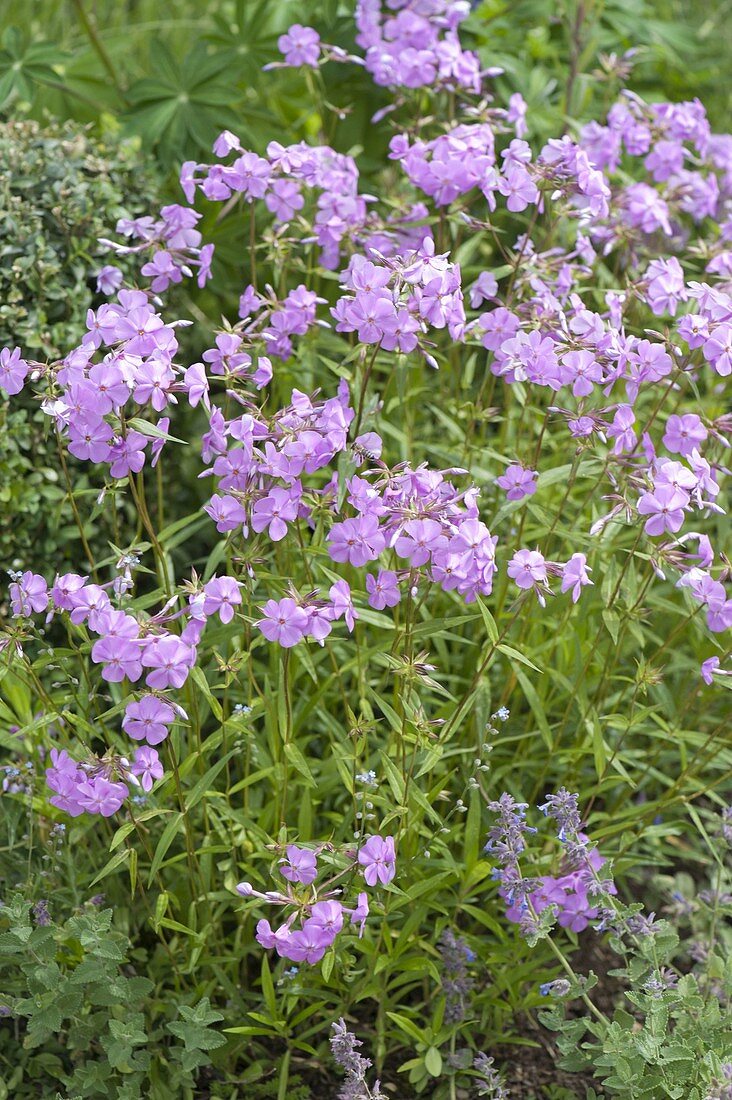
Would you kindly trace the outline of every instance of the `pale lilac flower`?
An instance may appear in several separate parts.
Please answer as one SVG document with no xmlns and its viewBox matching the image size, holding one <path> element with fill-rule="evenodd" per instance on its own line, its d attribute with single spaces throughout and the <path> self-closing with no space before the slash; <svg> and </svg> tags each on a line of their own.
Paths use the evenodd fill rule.
<svg viewBox="0 0 732 1100">
<path fill-rule="evenodd" d="M 137 701 L 133 701 L 127 704 L 122 722 L 122 727 L 129 736 L 136 740 L 146 740 L 149 745 L 156 745 L 162 742 L 168 736 L 170 724 L 174 721 L 175 713 L 172 706 L 154 695 L 144 695 Z"/>
<path fill-rule="evenodd" d="M 689 502 L 688 494 L 669 485 L 660 485 L 655 488 L 653 492 L 648 492 L 642 495 L 638 502 L 638 513 L 649 517 L 644 526 L 645 532 L 652 536 L 677 532 L 681 527 L 684 521 L 685 509 Z"/>
<path fill-rule="evenodd" d="M 111 683 L 120 682 L 126 678 L 133 682 L 137 681 L 142 674 L 141 648 L 136 636 L 132 638 L 112 635 L 101 638 L 92 645 L 91 657 L 94 662 L 103 665 L 102 678 Z"/>
<path fill-rule="evenodd" d="M 98 292 L 109 296 L 119 289 L 123 281 L 123 274 L 121 270 L 115 266 L 111 265 L 106 265 L 100 269 L 97 276 L 96 288 Z"/>
<path fill-rule="evenodd" d="M 98 813 L 105 817 L 109 817 L 120 809 L 122 805 L 129 795 L 129 791 L 125 783 L 115 782 L 99 776 L 79 784 L 76 793 L 79 806 L 85 811 L 91 813 Z"/>
<path fill-rule="evenodd" d="M 363 936 L 366 920 L 369 914 L 369 908 L 368 895 L 364 892 L 359 892 L 357 899 L 357 906 L 350 913 L 351 923 L 359 925 L 359 939 Z"/>
<path fill-rule="evenodd" d="M 332 602 L 332 613 L 335 620 L 343 617 L 349 630 L 353 632 L 358 613 L 354 607 L 350 587 L 346 581 L 341 579 L 333 584 L 329 591 L 329 596 Z"/>
<path fill-rule="evenodd" d="M 334 524 L 328 536 L 329 552 L 332 559 L 337 562 L 347 562 L 358 567 L 365 565 L 368 561 L 375 560 L 385 548 L 386 542 L 384 535 L 379 528 L 379 521 L 375 516 L 367 515 Z"/>
<path fill-rule="evenodd" d="M 369 886 L 375 886 L 378 882 L 384 885 L 388 884 L 395 876 L 395 857 L 394 838 L 390 836 L 385 838 L 376 835 L 368 838 L 358 852 L 358 861 L 364 869 L 364 879 Z"/>
<path fill-rule="evenodd" d="M 270 641 L 276 641 L 284 648 L 290 648 L 302 640 L 309 627 L 309 618 L 307 612 L 290 597 L 277 601 L 272 599 L 268 601 L 262 609 L 264 617 L 255 624 L 266 638 Z"/>
<path fill-rule="evenodd" d="M 714 673 L 718 670 L 720 663 L 719 657 L 713 656 L 703 661 L 701 667 L 701 674 L 702 678 L 707 685 L 712 685 L 713 681 Z"/>
<path fill-rule="evenodd" d="M 315 853 L 308 849 L 300 848 L 294 845 L 288 845 L 286 849 L 286 860 L 281 861 L 280 873 L 289 881 L 309 885 L 314 881 L 317 875 L 317 859 Z"/>
<path fill-rule="evenodd" d="M 296 24 L 292 24 L 286 33 L 278 38 L 278 48 L 285 58 L 285 63 L 292 66 L 306 65 L 312 67 L 317 67 L 320 50 L 320 37 L 313 28 Z"/>
<path fill-rule="evenodd" d="M 399 556 L 407 558 L 414 567 L 426 564 L 432 555 L 447 547 L 447 541 L 440 523 L 428 519 L 408 521 L 404 526 L 402 534 L 395 540 L 394 549 Z"/>
<path fill-rule="evenodd" d="M 310 922 L 316 927 L 320 927 L 324 933 L 331 937 L 331 943 L 343 927 L 343 906 L 338 901 L 326 900 L 314 904 L 311 908 Z"/>
<path fill-rule="evenodd" d="M 227 624 L 234 618 L 235 607 L 242 604 L 242 597 L 239 585 L 233 577 L 224 576 L 219 578 L 215 577 L 204 585 L 203 590 L 204 597 L 203 611 L 206 617 L 218 612 L 222 623 Z"/>
<path fill-rule="evenodd" d="M 321 960 L 333 941 L 329 933 L 318 923 L 310 919 L 305 921 L 300 930 L 291 933 L 287 941 L 278 946 L 279 954 L 295 962 L 304 962 L 313 965 Z"/>
<path fill-rule="evenodd" d="M 475 282 L 470 289 L 470 304 L 473 309 L 477 309 L 484 300 L 493 298 L 496 294 L 498 289 L 498 284 L 496 279 L 492 272 L 485 271 L 480 274 Z"/>
<path fill-rule="evenodd" d="M 183 686 L 195 661 L 195 650 L 173 634 L 163 636 L 152 636 L 146 642 L 142 658 L 142 665 L 151 670 L 147 675 L 146 680 L 147 685 L 155 689 L 163 689 L 168 687 L 179 688 Z"/>
<path fill-rule="evenodd" d="M 49 600 L 48 587 L 43 577 L 28 570 L 23 573 L 19 579 L 10 584 L 9 591 L 13 615 L 27 617 L 34 613 L 42 612 L 47 608 Z"/>
<path fill-rule="evenodd" d="M 390 570 L 380 570 L 375 578 L 372 573 L 366 576 L 366 587 L 369 605 L 377 610 L 382 610 L 386 607 L 394 607 L 399 603 L 401 598 L 398 581 L 397 574 Z"/>
<path fill-rule="evenodd" d="M 30 369 L 28 363 L 21 358 L 21 350 L 16 347 L 11 351 L 7 348 L 0 349 L 0 389 L 4 389 L 7 394 L 12 396 L 21 392 Z"/>
<path fill-rule="evenodd" d="M 537 488 L 536 479 L 538 475 L 537 471 L 518 465 L 510 465 L 502 476 L 496 478 L 496 482 L 506 493 L 507 500 L 518 501 L 535 493 Z"/>
<path fill-rule="evenodd" d="M 583 587 L 593 584 L 588 575 L 589 571 L 586 562 L 586 555 L 577 552 L 562 567 L 561 592 L 572 591 L 572 603 L 578 602 Z"/>
<path fill-rule="evenodd" d="M 528 589 L 547 582 L 547 573 L 545 557 L 538 551 L 533 551 L 526 549 L 521 549 L 514 554 L 507 568 L 508 576 L 512 578 L 519 588 Z"/>
<path fill-rule="evenodd" d="M 697 414 L 685 414 L 683 415 L 670 415 L 667 421 L 663 441 L 664 446 L 670 451 L 686 456 L 691 455 L 694 450 L 698 450 L 708 437 L 708 432 Z"/>
<path fill-rule="evenodd" d="M 293 487 L 286 489 L 275 487 L 263 498 L 259 500 L 253 505 L 251 517 L 251 525 L 255 531 L 260 532 L 267 528 L 269 537 L 275 542 L 281 541 L 287 533 L 287 522 L 293 522 L 297 519 L 301 494 Z"/>
<path fill-rule="evenodd" d="M 221 534 L 242 527 L 246 528 L 247 516 L 246 510 L 242 504 L 230 495 L 224 495 L 214 494 L 204 509 L 215 522 L 217 529 Z"/>
<path fill-rule="evenodd" d="M 163 778 L 164 770 L 157 751 L 153 748 L 146 746 L 135 750 L 131 773 L 139 779 L 142 787 L 145 792 L 151 791 L 155 780 Z"/>
</svg>

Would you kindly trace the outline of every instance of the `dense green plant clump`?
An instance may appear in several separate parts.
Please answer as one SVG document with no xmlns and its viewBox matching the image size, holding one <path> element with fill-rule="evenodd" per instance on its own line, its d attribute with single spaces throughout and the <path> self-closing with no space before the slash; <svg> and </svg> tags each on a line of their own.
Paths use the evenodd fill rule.
<svg viewBox="0 0 732 1100">
<path fill-rule="evenodd" d="M 34 355 L 55 357 L 82 336 L 86 310 L 97 301 L 97 273 L 106 261 L 98 239 L 121 217 L 143 214 L 152 200 L 155 176 L 145 165 L 138 141 L 122 139 L 115 128 L 103 140 L 77 125 L 41 126 L 31 120 L 0 123 L 0 345 L 23 345 Z M 40 565 L 51 557 L 67 555 L 72 528 L 61 506 L 66 492 L 54 436 L 48 436 L 45 419 L 33 402 L 25 402 L 22 407 L 0 407 L 0 506 L 3 514 L 0 553 L 7 568 L 22 563 Z M 107 532 L 97 542 L 98 551 L 105 551 Z"/>
<path fill-rule="evenodd" d="M 41 518 L 63 514 L 61 547 L 12 521 L 0 629 L 0 721 L 4 894 L 0 908 L 0 1097 L 383 1100 L 390 1097 L 729 1100 L 732 1088 L 732 750 L 728 730 L 732 602 L 725 542 L 732 361 L 732 135 L 718 132 L 699 98 L 671 102 L 633 90 L 634 52 L 597 52 L 621 22 L 618 5 L 570 9 L 565 81 L 547 81 L 542 100 L 519 63 L 490 65 L 490 10 L 453 0 L 362 0 L 324 13 L 322 26 L 279 25 L 258 60 L 273 88 L 272 120 L 295 88 L 311 120 L 251 138 L 226 101 L 234 60 L 215 36 L 242 36 L 260 7 L 236 3 L 186 59 L 162 49 L 155 78 L 123 72 L 82 4 L 74 5 L 121 113 L 163 157 L 182 154 L 178 180 L 153 206 L 135 148 L 97 146 L 86 133 L 6 126 L 26 160 L 7 169 L 5 245 L 26 282 L 7 294 L 0 378 L 5 434 Z M 73 67 L 56 74 L 50 48 L 11 33 L 0 58 L 0 96 L 28 107 L 75 86 Z M 349 75 L 372 99 L 368 152 L 351 147 L 354 119 L 330 99 Z"/>
</svg>

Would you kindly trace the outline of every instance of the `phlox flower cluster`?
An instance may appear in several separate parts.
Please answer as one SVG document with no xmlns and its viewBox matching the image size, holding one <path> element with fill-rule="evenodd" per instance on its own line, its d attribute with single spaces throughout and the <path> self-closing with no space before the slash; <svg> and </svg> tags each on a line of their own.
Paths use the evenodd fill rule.
<svg viewBox="0 0 732 1100">
<path fill-rule="evenodd" d="M 413 89 L 428 86 L 479 92 L 481 82 L 481 70 L 477 55 L 462 49 L 456 29 L 469 13 L 469 4 L 461 0 L 430 0 L 416 4 L 409 0 L 389 0 L 384 6 L 381 0 L 358 0 L 356 7 L 357 44 L 365 51 L 365 66 L 377 85 Z"/>
<path fill-rule="evenodd" d="M 274 141 L 269 144 L 264 157 L 242 149 L 237 136 L 225 131 L 214 145 L 214 153 L 223 160 L 236 153 L 233 162 L 210 165 L 186 162 L 181 169 L 181 184 L 188 202 L 192 202 L 197 190 L 211 201 L 225 201 L 238 194 L 248 203 L 262 199 L 277 223 L 284 226 L 297 218 L 308 198 L 315 206 L 311 230 L 314 242 L 320 246 L 320 262 L 325 268 L 334 269 L 339 263 L 341 240 L 366 222 L 366 199 L 358 194 L 358 170 L 353 159 L 326 146 L 311 146 L 303 142 L 285 147 Z"/>
<path fill-rule="evenodd" d="M 460 338 L 464 329 L 465 315 L 459 266 L 449 262 L 447 255 L 435 255 L 433 241 L 425 241 L 419 250 L 383 259 L 380 264 L 354 254 L 343 276 L 343 286 L 350 292 L 340 298 L 332 312 L 338 332 L 357 333 L 359 343 L 379 345 L 382 349 L 408 354 L 419 347 L 429 364 L 435 363 L 421 345 L 420 338 L 430 329 L 446 329 L 453 338 Z"/>
<path fill-rule="evenodd" d="M 68 629 L 83 638 L 93 636 L 89 657 L 107 683 L 128 684 L 130 692 L 120 726 L 133 741 L 146 742 L 134 752 L 132 762 L 113 752 L 100 759 L 90 753 L 79 762 L 64 751 L 52 750 L 52 764 L 46 771 L 46 783 L 55 793 L 50 802 L 75 817 L 84 812 L 109 816 L 119 810 L 129 795 L 129 783 L 148 793 L 165 772 L 155 747 L 165 740 L 176 717 L 187 718 L 184 710 L 175 700 L 174 692 L 183 687 L 196 661 L 198 645 L 208 618 L 216 614 L 224 624 L 230 622 L 243 597 L 233 577 L 215 577 L 192 592 L 184 612 L 172 612 L 165 607 L 155 615 L 145 617 L 124 608 L 125 590 L 118 594 L 113 583 L 100 587 L 82 574 L 57 575 L 50 589 L 42 576 L 28 571 L 15 577 L 9 588 L 13 615 L 23 620 L 47 611 L 47 620 L 59 615 L 66 620 Z M 176 620 L 182 627 L 179 634 L 165 628 Z M 134 693 L 134 685 L 144 680 L 144 690 Z"/>
<path fill-rule="evenodd" d="M 318 852 L 288 844 L 285 857 L 280 862 L 280 873 L 288 882 L 287 892 L 277 891 L 259 892 L 248 882 L 240 883 L 236 889 L 242 897 L 251 897 L 292 910 L 283 923 L 273 930 L 269 920 L 262 918 L 257 925 L 256 939 L 265 949 L 274 949 L 279 956 L 297 963 L 315 964 L 321 960 L 343 929 L 347 917 L 349 925 L 359 925 L 359 937 L 363 933 L 369 910 L 368 893 L 359 891 L 354 908 L 347 908 L 336 896 L 342 891 L 329 888 L 328 882 L 320 888 L 314 885 L 318 876 Z M 395 876 L 395 850 L 393 837 L 369 836 L 352 856 L 351 866 L 360 868 L 367 886 L 387 885 Z M 301 887 L 313 887 L 302 891 Z"/>
<path fill-rule="evenodd" d="M 87 813 L 109 817 L 120 809 L 130 794 L 129 783 L 140 787 L 146 792 L 152 789 L 154 781 L 163 777 L 164 771 L 155 749 L 146 747 L 135 750 L 132 762 L 123 757 L 106 755 L 103 759 L 90 757 L 78 763 L 64 750 L 51 749 L 51 765 L 46 771 L 46 783 L 54 793 L 49 800 L 52 805 L 74 817 Z"/>
<path fill-rule="evenodd" d="M 136 609 L 132 558 L 107 585 L 71 572 L 48 582 L 28 569 L 12 576 L 9 595 L 20 636 L 34 616 L 56 616 L 86 645 L 102 680 L 122 686 L 124 734 L 143 745 L 142 789 L 158 776 L 153 752 L 183 713 L 176 697 L 195 668 L 206 623 L 214 614 L 225 625 L 241 614 L 243 585 L 256 603 L 260 638 L 288 649 L 308 638 L 322 645 L 340 620 L 353 632 L 363 601 L 380 613 L 434 585 L 469 602 L 492 594 L 496 574 L 507 576 L 515 596 L 534 595 L 544 607 L 555 583 L 573 601 L 591 598 L 598 565 L 592 554 L 611 524 L 635 525 L 660 579 L 668 573 L 715 635 L 732 626 L 728 564 L 703 527 L 718 514 L 732 419 L 723 409 L 722 387 L 732 371 L 732 136 L 712 133 L 702 103 L 649 104 L 626 90 L 603 119 L 532 149 L 524 101 L 516 94 L 504 107 L 494 104 L 475 56 L 461 47 L 458 31 L 470 7 L 461 0 L 360 0 L 356 13 L 361 62 L 376 82 L 409 103 L 430 88 L 457 92 L 458 117 L 442 126 L 429 117 L 391 139 L 390 203 L 360 192 L 357 161 L 326 146 L 270 142 L 264 156 L 247 149 L 227 130 L 214 142 L 214 164 L 186 162 L 179 177 L 187 205 L 170 204 L 154 216 L 120 221 L 110 251 L 139 262 L 139 286 L 126 286 L 119 268 L 107 264 L 96 277 L 104 302 L 88 313 L 85 337 L 62 360 L 45 364 L 26 360 L 20 348 L 0 350 L 0 388 L 11 397 L 31 388 L 72 460 L 99 466 L 106 486 L 128 487 L 139 507 L 145 475 L 181 442 L 170 432 L 182 404 L 206 420 L 200 454 L 213 490 L 204 509 L 227 543 L 227 573 L 177 589 L 157 612 Z M 513 386 L 523 408 L 540 408 L 546 416 L 537 445 L 486 460 L 477 485 L 463 469 L 388 462 L 368 390 L 407 356 L 458 372 L 467 353 L 503 402 Z M 202 239 L 196 202 L 252 206 L 272 223 L 262 237 L 271 256 L 293 255 L 297 272 L 311 270 L 316 253 L 338 291 L 329 301 L 288 270 L 275 288 L 242 282 L 237 318 L 223 323 L 199 362 L 183 365 L 178 337 L 186 319 L 165 319 L 163 296 L 184 279 L 207 283 L 214 249 Z M 525 546 L 515 516 L 540 508 L 553 471 L 541 444 L 564 438 L 578 464 L 590 453 L 601 470 L 576 525 L 587 528 L 565 562 L 551 558 L 549 546 Z M 333 392 L 295 390 L 279 409 L 269 393 L 275 371 L 323 328 L 361 370 L 361 393 L 342 380 Z M 57 796 L 77 807 L 121 805 L 136 765 L 88 753 L 86 759 L 58 758 L 50 769 Z M 312 539 L 338 573 L 320 588 L 293 576 L 281 590 L 255 594 L 258 555 L 286 539 Z M 498 800 L 501 890 L 524 919 L 544 883 L 522 879 L 515 863 L 527 829 L 522 806 Z M 489 246 L 499 240 L 503 266 L 473 274 L 468 284 L 450 247 L 458 226 Z M 279 41 L 286 63 L 313 67 L 325 58 L 353 62 L 297 23 Z M 709 656 L 701 668 L 706 682 L 729 673 L 721 657 Z M 563 894 L 579 896 L 582 878 Z M 570 501 L 582 498 L 579 478 Z M 436 391 L 442 376 L 429 371 Z"/>
</svg>

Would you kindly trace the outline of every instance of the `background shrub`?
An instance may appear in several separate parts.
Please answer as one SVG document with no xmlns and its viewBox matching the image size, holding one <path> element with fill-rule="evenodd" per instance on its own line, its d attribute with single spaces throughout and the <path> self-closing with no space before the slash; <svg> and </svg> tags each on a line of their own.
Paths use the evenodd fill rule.
<svg viewBox="0 0 732 1100">
<path fill-rule="evenodd" d="M 0 345 L 23 345 L 32 359 L 56 358 L 81 338 L 86 310 L 97 301 L 96 274 L 109 257 L 98 241 L 123 217 L 135 217 L 150 209 L 157 174 L 141 154 L 139 141 L 121 138 L 117 127 L 108 128 L 102 136 L 71 122 L 42 126 L 30 119 L 0 124 Z M 67 491 L 53 433 L 48 433 L 47 419 L 34 402 L 0 408 L 0 505 L 3 511 L 0 552 L 7 568 L 31 562 L 39 567 L 54 556 L 71 561 L 70 530 L 63 506 Z M 108 530 L 100 530 L 96 520 L 91 520 L 88 535 L 102 556 L 106 556 Z"/>
</svg>

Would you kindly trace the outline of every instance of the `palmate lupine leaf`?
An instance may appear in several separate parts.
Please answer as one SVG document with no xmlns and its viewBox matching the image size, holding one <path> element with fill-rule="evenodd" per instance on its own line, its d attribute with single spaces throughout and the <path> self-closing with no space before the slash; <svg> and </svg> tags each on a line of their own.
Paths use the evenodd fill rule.
<svg viewBox="0 0 732 1100">
<path fill-rule="evenodd" d="M 224 128 L 238 126 L 239 118 L 231 107 L 238 97 L 228 70 L 236 64 L 236 56 L 231 50 L 209 55 L 201 44 L 197 44 L 179 64 L 164 42 L 157 42 L 155 49 L 158 71 L 156 76 L 142 79 L 133 84 L 129 91 L 130 109 L 126 115 L 127 126 L 157 147 L 162 157 L 175 156 L 191 143 L 203 150 L 209 148 L 216 135 Z"/>
<path fill-rule="evenodd" d="M 66 56 L 58 46 L 49 42 L 28 42 L 20 29 L 14 25 L 5 30 L 2 41 L 3 48 L 0 52 L 0 108 L 4 108 L 13 101 L 19 99 L 33 102 L 37 89 L 37 85 L 56 86 L 63 83 L 57 68 L 64 60 Z"/>
</svg>

